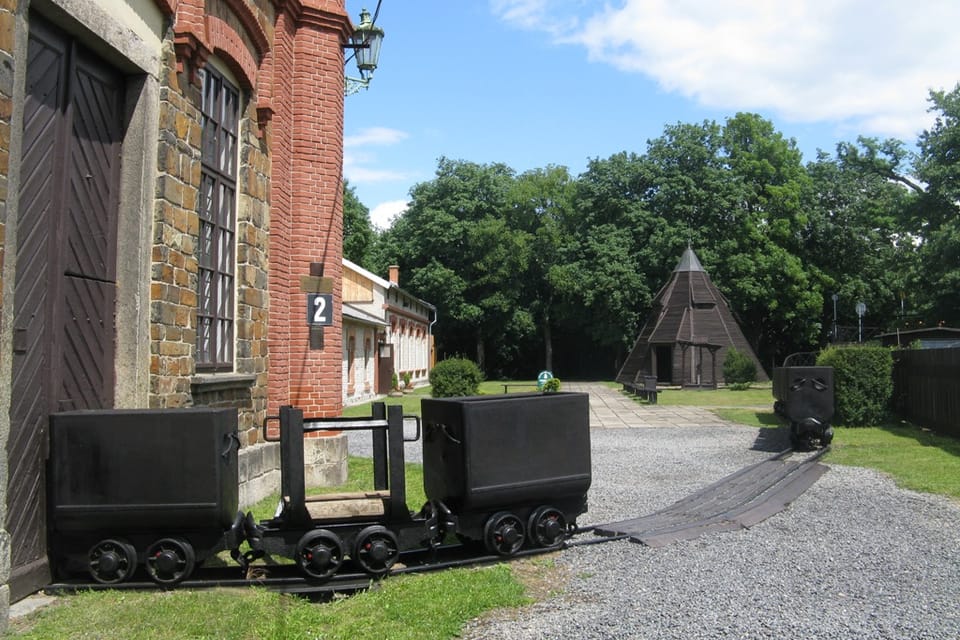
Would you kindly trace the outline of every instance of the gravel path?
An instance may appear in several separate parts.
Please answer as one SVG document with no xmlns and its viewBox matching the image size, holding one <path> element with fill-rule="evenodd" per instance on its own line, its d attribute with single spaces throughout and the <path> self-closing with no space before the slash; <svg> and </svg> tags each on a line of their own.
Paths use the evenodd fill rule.
<svg viewBox="0 0 960 640">
<path fill-rule="evenodd" d="M 569 549 L 554 556 L 557 565 L 568 578 L 559 595 L 516 612 L 497 614 L 473 623 L 463 637 L 524 639 L 545 638 L 791 638 L 804 639 L 929 638 L 960 639 L 960 506 L 947 500 L 900 490 L 879 473 L 857 468 L 835 466 L 788 509 L 749 530 L 709 535 L 656 550 L 626 541 Z M 734 427 L 676 429 L 610 429 L 593 431 L 593 485 L 590 492 L 590 510 L 580 521 L 585 524 L 650 513 L 743 466 L 768 456 L 769 452 L 749 450 L 756 430 Z"/>
<path fill-rule="evenodd" d="M 496 612 L 467 626 L 464 639 L 643 638 L 950 639 L 960 639 L 960 503 L 899 489 L 883 474 L 859 468 L 831 466 L 831 470 L 785 511 L 749 530 L 716 534 L 656 549 L 624 541 L 569 549 L 552 556 L 558 569 L 557 595 L 517 611 Z M 600 523 L 651 513 L 734 471 L 786 447 L 779 441 L 764 441 L 772 432 L 730 425 L 704 415 L 710 426 L 664 426 L 639 407 L 635 418 L 616 412 L 627 427 L 592 423 L 593 480 L 589 512 L 580 518 L 580 524 Z M 598 404 L 617 401 L 607 391 L 584 388 L 603 395 Z M 408 445 L 409 456 L 415 460 L 417 447 Z M 351 454 L 363 452 L 351 441 Z"/>
</svg>

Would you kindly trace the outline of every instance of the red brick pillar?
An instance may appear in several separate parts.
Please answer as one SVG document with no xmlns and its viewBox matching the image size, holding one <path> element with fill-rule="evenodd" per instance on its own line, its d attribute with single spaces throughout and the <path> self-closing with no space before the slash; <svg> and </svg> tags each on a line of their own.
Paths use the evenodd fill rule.
<svg viewBox="0 0 960 640">
<path fill-rule="evenodd" d="M 343 47 L 351 28 L 342 0 L 304 0 L 281 4 L 276 24 L 273 59 L 271 142 L 273 150 L 270 244 L 269 383 L 269 415 L 278 415 L 280 405 L 291 404 L 302 408 L 307 416 L 338 416 L 341 409 L 342 365 L 342 172 L 344 92 Z M 311 345 L 306 313 L 306 294 L 301 289 L 301 277 L 311 275 L 311 265 L 322 264 L 323 276 L 333 280 L 334 325 L 323 329 L 323 346 Z"/>
</svg>

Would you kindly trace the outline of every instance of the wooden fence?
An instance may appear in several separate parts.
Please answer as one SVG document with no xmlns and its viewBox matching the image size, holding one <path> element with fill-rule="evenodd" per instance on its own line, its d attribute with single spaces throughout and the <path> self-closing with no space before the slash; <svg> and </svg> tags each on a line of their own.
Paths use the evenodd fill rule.
<svg viewBox="0 0 960 640">
<path fill-rule="evenodd" d="M 894 409 L 901 417 L 942 434 L 960 438 L 960 348 L 947 349 L 894 350 L 894 392 L 893 399 Z"/>
</svg>

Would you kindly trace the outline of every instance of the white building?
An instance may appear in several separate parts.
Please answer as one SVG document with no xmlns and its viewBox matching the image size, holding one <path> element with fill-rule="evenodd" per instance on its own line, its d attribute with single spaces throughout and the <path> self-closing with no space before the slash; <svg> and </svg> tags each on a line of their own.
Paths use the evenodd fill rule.
<svg viewBox="0 0 960 640">
<path fill-rule="evenodd" d="M 389 280 L 385 280 L 344 258 L 343 263 L 343 371 L 342 394 L 344 404 L 357 404 L 388 393 L 392 389 L 394 373 L 401 387 L 406 373 L 414 386 L 425 384 L 434 361 L 432 328 L 437 318 L 436 307 L 410 294 L 399 287 L 399 267 L 390 266 Z"/>
</svg>

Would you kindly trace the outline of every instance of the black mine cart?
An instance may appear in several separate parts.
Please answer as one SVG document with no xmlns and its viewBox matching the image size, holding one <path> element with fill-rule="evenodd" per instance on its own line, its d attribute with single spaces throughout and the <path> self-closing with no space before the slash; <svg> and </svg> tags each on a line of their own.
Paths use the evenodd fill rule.
<svg viewBox="0 0 960 640">
<path fill-rule="evenodd" d="M 445 505 L 457 514 L 456 531 L 462 539 L 483 540 L 489 551 L 509 555 L 526 542 L 535 547 L 551 546 L 562 543 L 577 516 L 587 511 L 586 494 L 591 482 L 591 471 L 588 394 L 579 393 L 533 393 L 422 400 L 424 485 L 428 499 Z"/>
</svg>

